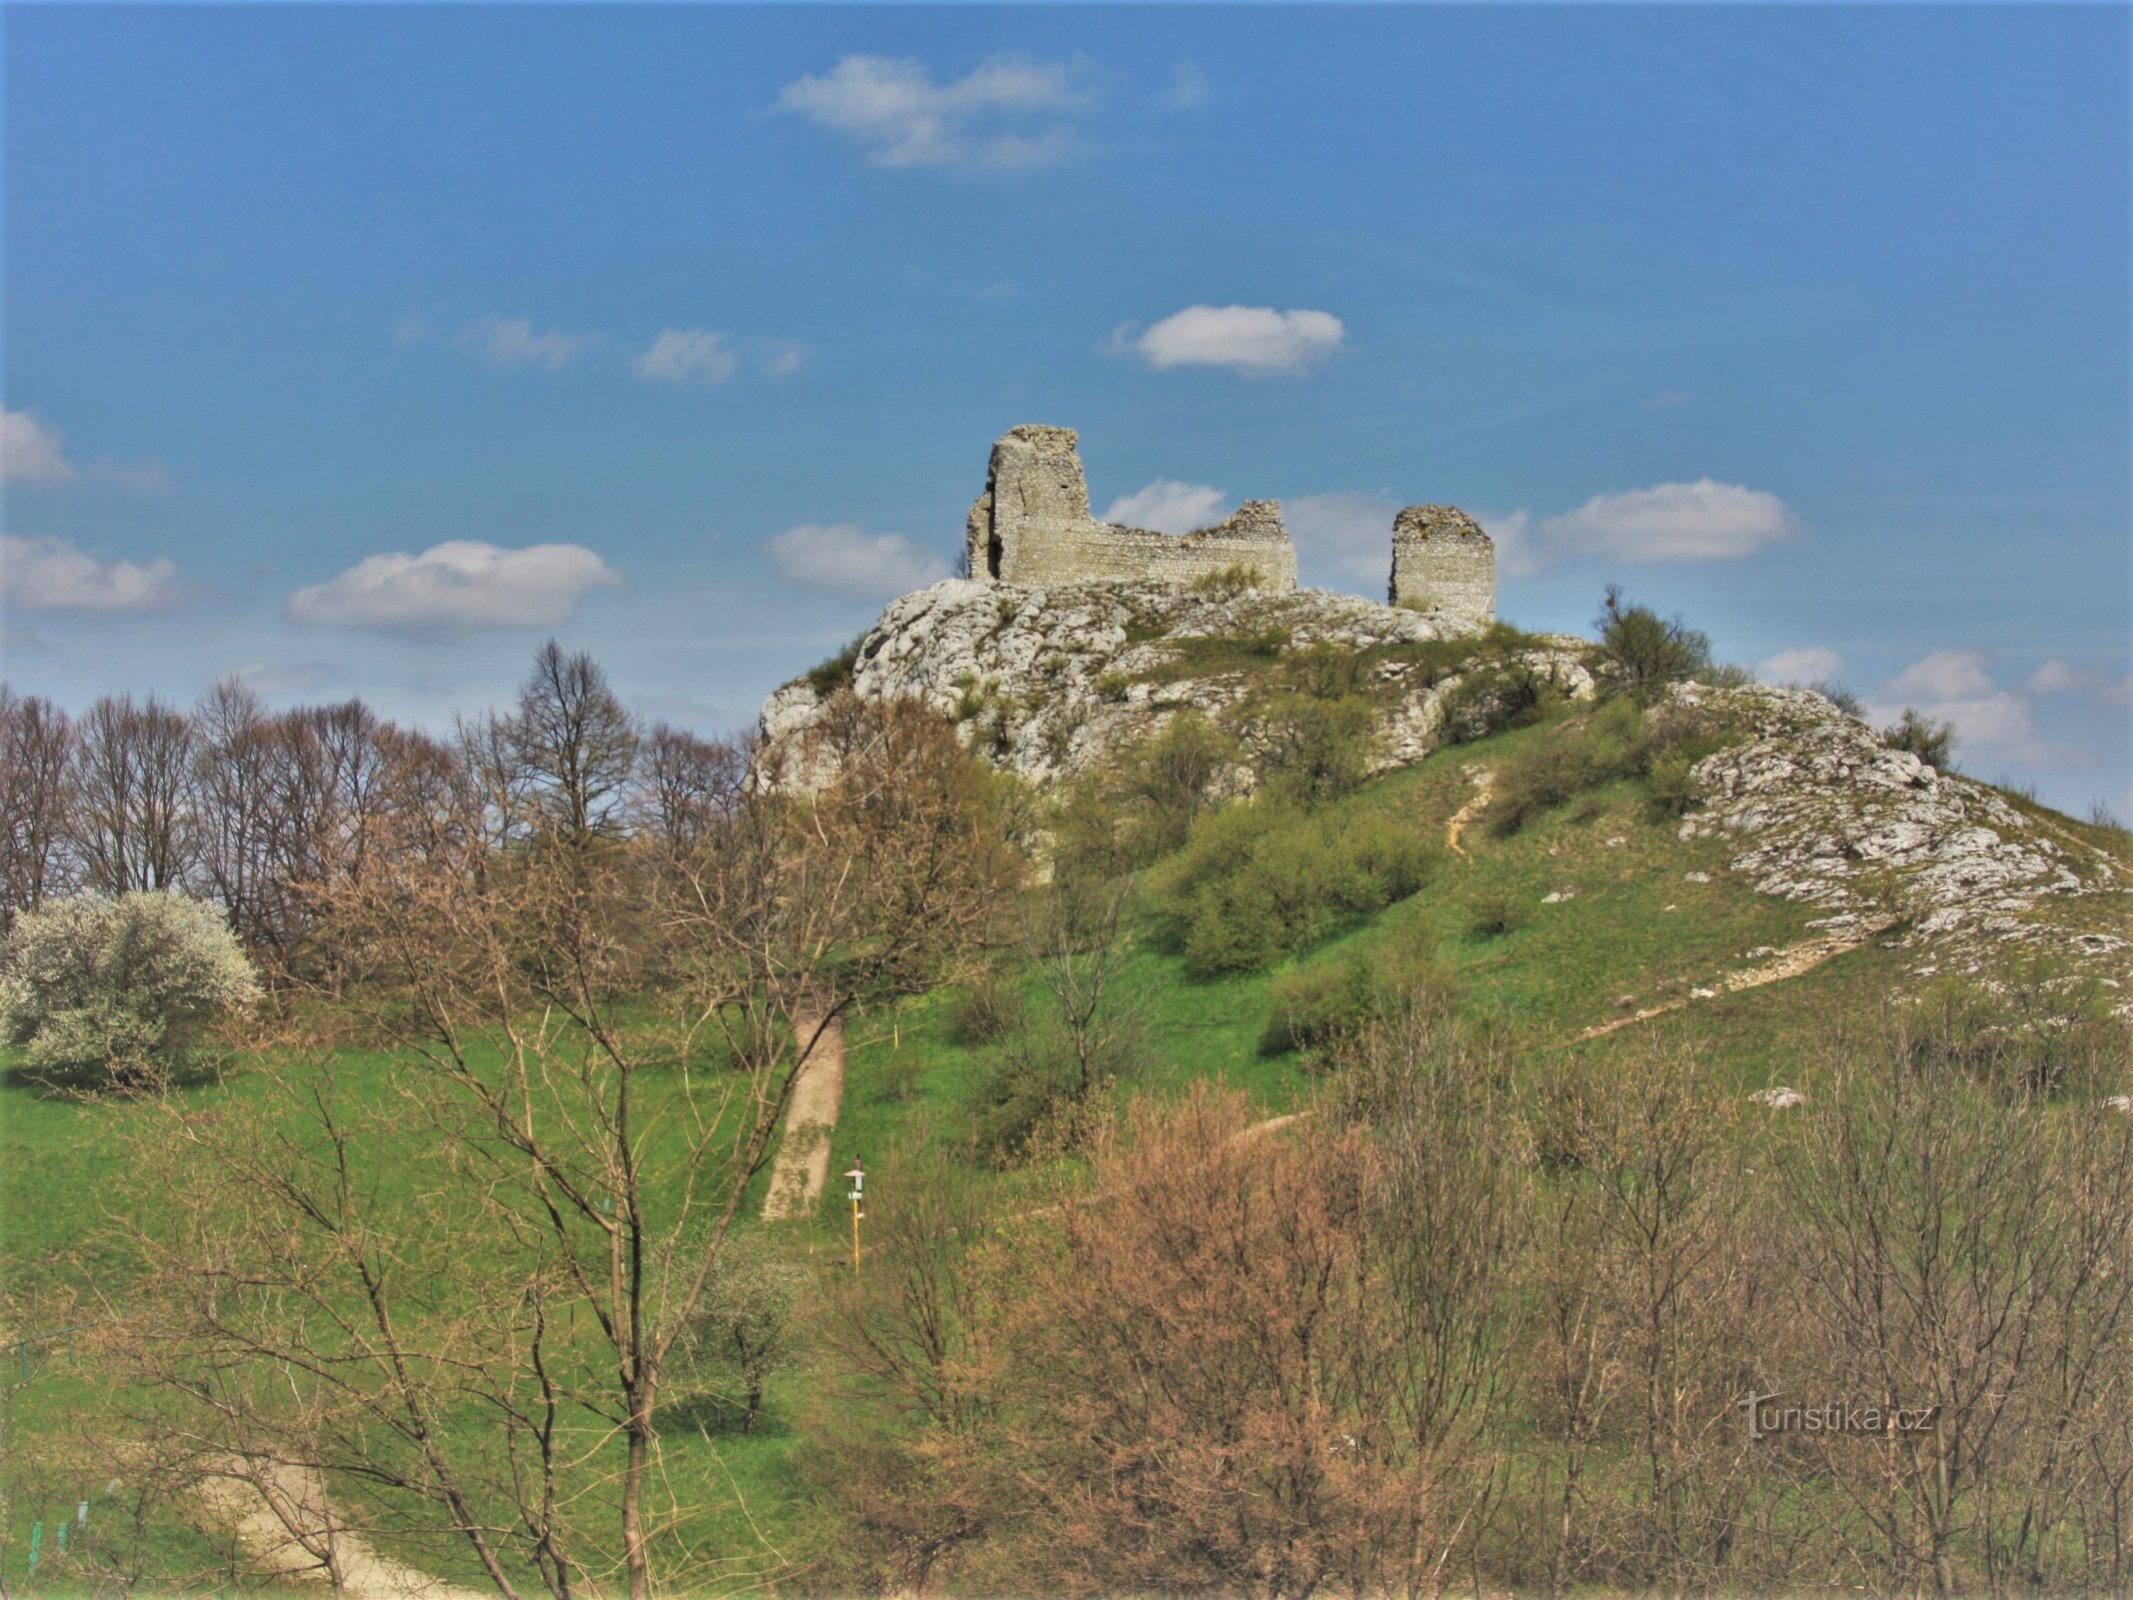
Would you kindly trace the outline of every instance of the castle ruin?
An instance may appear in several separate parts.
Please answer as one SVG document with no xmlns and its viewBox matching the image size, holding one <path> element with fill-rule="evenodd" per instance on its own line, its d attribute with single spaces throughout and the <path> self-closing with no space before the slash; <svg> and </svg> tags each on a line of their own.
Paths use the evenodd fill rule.
<svg viewBox="0 0 2133 1600">
<path fill-rule="evenodd" d="M 1198 578 L 1232 569 L 1247 570 L 1261 589 L 1288 593 L 1297 587 L 1296 557 L 1275 501 L 1248 501 L 1221 524 L 1182 537 L 1099 522 L 1092 515 L 1074 429 L 1025 424 L 1012 429 L 993 446 L 985 491 L 973 506 L 966 529 L 970 576 L 1026 585 L 1097 579 L 1125 579 L 1188 584 Z"/>
<path fill-rule="evenodd" d="M 1297 557 L 1275 501 L 1250 500 L 1218 525 L 1180 537 L 1100 522 L 1092 515 L 1075 429 L 1026 424 L 1010 429 L 992 448 L 985 489 L 969 513 L 966 548 L 969 574 L 974 579 L 1033 585 L 1095 580 L 1130 580 L 1186 585 L 1218 573 L 1243 572 L 1262 590 L 1292 593 L 1297 587 Z M 1400 511 L 1394 523 L 1390 603 L 1466 626 L 1485 626 L 1493 619 L 1494 585 L 1493 544 L 1465 513 L 1444 506 L 1416 506 Z"/>
<path fill-rule="evenodd" d="M 1493 542 L 1472 517 L 1452 506 L 1424 505 L 1407 507 L 1396 515 L 1393 532 L 1392 566 L 1388 590 L 1389 604 L 1485 625 L 1494 619 L 1495 584 Z"/>
</svg>

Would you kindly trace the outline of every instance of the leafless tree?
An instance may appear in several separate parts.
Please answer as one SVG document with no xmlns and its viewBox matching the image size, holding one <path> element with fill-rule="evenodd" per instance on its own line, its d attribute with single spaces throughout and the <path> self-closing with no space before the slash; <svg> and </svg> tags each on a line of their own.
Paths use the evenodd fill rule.
<svg viewBox="0 0 2133 1600">
<path fill-rule="evenodd" d="M 384 815 L 420 835 L 371 841 L 363 867 L 323 896 L 351 1001 L 371 1015 L 407 1085 L 406 1113 L 431 1125 L 450 1169 L 433 1209 L 497 1243 L 499 1259 L 465 1317 L 438 1312 L 440 1274 L 476 1270 L 425 1223 L 382 1213 L 373 1175 L 384 1128 L 354 1124 L 319 1073 L 284 1074 L 285 1103 L 307 1126 L 276 1141 L 181 1129 L 182 1150 L 216 1150 L 217 1202 L 193 1211 L 194 1235 L 167 1259 L 171 1381 L 208 1398 L 214 1430 L 253 1438 L 345 1483 L 383 1485 L 429 1500 L 507 1588 L 518 1551 L 558 1596 L 616 1570 L 642 1598 L 683 1509 L 659 1495 L 657 1413 L 668 1356 L 702 1300 L 750 1178 L 766 1164 L 795 1078 L 827 1027 L 854 1007 L 936 982 L 984 927 L 1016 869 L 988 807 L 989 786 L 940 720 L 908 706 L 857 710 L 849 762 L 825 791 L 805 797 L 754 786 L 649 903 L 641 849 L 627 841 L 553 831 L 495 850 L 477 788 L 432 774 L 425 806 L 399 799 Z M 439 1418 L 459 1404 L 485 1407 L 508 1442 L 509 1480 L 500 1483 L 448 1449 Z M 599 1499 L 616 1506 L 618 1539 L 606 1540 L 584 1520 Z M 706 1573 L 671 1550 L 668 1580 L 685 1585 Z M 303 1373 L 293 1395 L 256 1374 Z M 364 1448 L 364 1428 L 388 1430 L 392 1449 Z"/>
<path fill-rule="evenodd" d="M 183 888 L 195 858 L 194 820 L 189 807 L 193 737 L 191 723 L 184 715 L 152 695 L 142 702 L 125 695 L 97 699 L 79 721 L 71 769 L 69 816 L 71 841 L 80 858 L 86 886 L 107 894 Z"/>
<path fill-rule="evenodd" d="M 66 884 L 66 797 L 73 742 L 73 728 L 64 711 L 40 696 L 19 697 L 0 683 L 0 932 L 4 932 L 16 912 L 33 907 Z"/>
<path fill-rule="evenodd" d="M 697 846 L 720 819 L 730 816 L 739 802 L 748 770 L 749 752 L 741 742 L 708 740 L 662 722 L 654 725 L 639 746 L 635 820 L 637 828 L 669 852 L 680 853 Z"/>
<path fill-rule="evenodd" d="M 553 638 L 540 649 L 508 724 L 508 737 L 519 768 L 528 778 L 534 808 L 545 826 L 574 841 L 619 833 L 639 740 L 637 726 L 613 692 L 602 669 L 585 653 L 566 654 Z"/>
</svg>

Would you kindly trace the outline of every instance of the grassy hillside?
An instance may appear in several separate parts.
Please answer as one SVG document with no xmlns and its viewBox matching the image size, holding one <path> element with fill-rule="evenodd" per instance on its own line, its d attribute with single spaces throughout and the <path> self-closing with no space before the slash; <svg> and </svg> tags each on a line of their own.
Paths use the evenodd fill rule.
<svg viewBox="0 0 2133 1600">
<path fill-rule="evenodd" d="M 1258 971 L 1196 977 L 1179 948 L 1161 892 L 1163 864 L 1137 878 L 1123 913 L 1123 955 L 1110 1009 L 1133 1019 L 1141 1063 L 1119 1089 L 1171 1097 L 1207 1079 L 1245 1090 L 1268 1117 L 1307 1105 L 1327 1068 L 1308 1052 L 1266 1046 L 1276 987 L 1401 949 L 1426 951 L 1461 1016 L 1508 1031 L 1534 1060 L 1565 1050 L 1604 1061 L 1648 1032 L 1693 1040 L 1713 1080 L 1734 1093 L 1801 1080 L 1810 1037 L 1841 1017 L 1869 1018 L 1893 992 L 1919 985 L 1917 953 L 1872 939 L 1778 982 L 1729 991 L 1726 981 L 1814 938 L 1815 908 L 1757 893 L 1726 865 L 1733 848 L 1720 838 L 1685 839 L 1640 776 L 1602 780 L 1504 833 L 1475 804 L 1482 778 L 1502 774 L 1587 711 L 1567 710 L 1540 724 L 1450 748 L 1336 801 L 1332 815 L 1373 816 L 1427 844 L 1432 860 L 1421 890 L 1378 912 L 1346 918 L 1319 940 Z M 0 1088 L 0 1195 L 11 1340 L 43 1332 L 54 1316 L 91 1321 L 127 1301 L 131 1264 L 113 1214 L 158 1203 L 140 1181 L 132 1146 L 162 1114 L 144 1101 L 61 1099 L 11 1076 Z M 11 1512 L 0 1568 L 12 1592 L 63 1592 L 69 1568 L 50 1543 L 57 1520 L 89 1489 L 94 1547 L 149 1579 L 221 1587 L 241 1563 L 200 1503 L 182 1498 L 151 1509 L 139 1529 L 125 1527 L 126 1484 L 110 1497 L 81 1480 L 96 1452 L 79 1441 L 139 1397 L 113 1391 L 94 1329 L 76 1338 L 74 1367 L 57 1344 L 17 1353 L 8 1429 Z M 838 1534 L 811 1502 L 802 1463 L 810 1430 L 838 1434 L 837 1413 L 803 1362 L 772 1378 L 763 1427 L 744 1436 L 730 1410 L 696 1401 L 663 1419 L 661 1496 L 672 1495 L 686 1539 L 732 1555 L 731 1577 L 800 1569 Z M 928 1149 L 976 1166 L 1003 1203 L 1043 1174 L 998 1168 L 970 1145 L 1004 1043 L 958 1043 L 959 993 L 950 989 L 853 1019 L 835 1156 L 865 1155 L 878 1205 L 888 1205 Z M 445 1157 L 419 1121 L 399 1114 L 404 1083 L 376 1056 L 349 1050 L 331 1063 L 351 1106 L 367 1123 L 385 1204 L 417 1215 Z M 743 1211 L 745 1231 L 803 1267 L 825 1295 L 847 1274 L 848 1213 L 834 1195 L 810 1221 L 767 1227 L 753 1220 L 765 1175 Z M 382 1550 L 456 1581 L 480 1579 L 465 1549 L 386 1518 L 374 1540 Z M 241 1059 L 222 1080 L 174 1091 L 187 1104 L 234 1118 L 261 1108 L 264 1079 Z M 2133 869 L 2124 837 L 2024 805 L 2038 825 Z M 1049 1004 L 1042 978 L 1005 951 L 999 968 L 1032 1016 Z M 45 1565 L 28 1581 L 27 1528 L 46 1523 Z M 1672 1004 L 1663 1014 L 1602 1034 L 1603 1025 Z"/>
</svg>

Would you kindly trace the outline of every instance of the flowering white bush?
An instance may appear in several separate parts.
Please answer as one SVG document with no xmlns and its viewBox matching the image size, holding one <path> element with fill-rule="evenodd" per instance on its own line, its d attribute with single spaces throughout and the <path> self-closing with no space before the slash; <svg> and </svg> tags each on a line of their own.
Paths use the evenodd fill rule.
<svg viewBox="0 0 2133 1600">
<path fill-rule="evenodd" d="M 20 914 L 0 947 L 0 1042 L 23 1048 L 32 1075 L 64 1078 L 104 1077 L 114 1082 L 141 1082 L 183 1065 L 197 1052 L 206 1025 L 217 1016 L 253 1005 L 261 988 L 244 953 L 214 905 L 176 895 L 143 892 L 112 899 L 86 895 L 53 902 Z"/>
</svg>

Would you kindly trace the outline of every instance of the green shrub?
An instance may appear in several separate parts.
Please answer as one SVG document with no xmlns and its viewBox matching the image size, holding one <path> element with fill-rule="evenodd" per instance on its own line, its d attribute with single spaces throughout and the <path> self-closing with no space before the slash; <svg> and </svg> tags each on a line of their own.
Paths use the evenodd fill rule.
<svg viewBox="0 0 2133 1600">
<path fill-rule="evenodd" d="M 861 634 L 836 653 L 809 669 L 802 675 L 802 679 L 819 695 L 826 697 L 852 682 L 865 634 Z"/>
<path fill-rule="evenodd" d="M 1298 693 L 1320 700 L 1337 700 L 1365 694 L 1372 685 L 1375 664 L 1372 655 L 1330 644 L 1319 644 L 1293 653 L 1283 662 L 1281 676 L 1284 682 Z"/>
<path fill-rule="evenodd" d="M 1694 763 L 1686 753 L 1672 752 L 1661 756 L 1654 761 L 1647 775 L 1652 806 L 1660 816 L 1681 817 L 1702 797 L 1692 775 Z"/>
<path fill-rule="evenodd" d="M 1259 773 L 1269 793 L 1308 808 L 1324 805 L 1354 791 L 1368 778 L 1378 756 L 1379 738 L 1375 709 L 1369 700 L 1353 694 L 1330 700 L 1292 691 L 1274 694 L 1248 712 L 1259 751 Z"/>
<path fill-rule="evenodd" d="M 21 912 L 0 948 L 0 1042 L 25 1048 L 27 1071 L 38 1078 L 138 1087 L 194 1065 L 203 1052 L 207 1029 L 216 1019 L 256 1004 L 262 992 L 255 974 L 217 907 L 177 895 L 140 892 L 109 899 L 84 894 Z"/>
<path fill-rule="evenodd" d="M 927 1063 L 923 1053 L 915 1051 L 894 1051 L 880 1072 L 883 1098 L 898 1104 L 907 1104 L 919 1099 Z"/>
<path fill-rule="evenodd" d="M 1305 967 L 1277 978 L 1269 988 L 1269 1017 L 1259 1045 L 1263 1054 L 1271 1055 L 1323 1046 L 1359 1025 L 1368 1014 L 1368 989 L 1355 981 L 1366 969 L 1359 962 L 1343 961 Z"/>
<path fill-rule="evenodd" d="M 1491 828 L 1500 835 L 1514 835 L 1540 814 L 1616 776 L 1602 763 L 1593 744 L 1571 730 L 1558 730 L 1553 736 L 1537 739 L 1500 767 L 1489 809 Z"/>
<path fill-rule="evenodd" d="M 1414 893 L 1426 879 L 1435 856 L 1426 840 L 1377 813 L 1312 816 L 1272 798 L 1214 812 L 1195 830 L 1191 842 L 1157 884 L 1175 937 L 1195 973 L 1252 970 L 1326 935 L 1342 917 L 1374 911 Z"/>
<path fill-rule="evenodd" d="M 973 982 L 955 999 L 950 1017 L 950 1033 L 956 1044 L 969 1048 L 987 1044 L 1019 1029 L 1025 1021 L 1026 1011 L 1023 995 L 1018 987 L 996 975 L 989 975 Z"/>
<path fill-rule="evenodd" d="M 1264 1054 L 1324 1049 L 1373 1020 L 1383 1018 L 1408 1005 L 1447 1003 L 1454 991 L 1454 983 L 1429 946 L 1411 932 L 1371 950 L 1353 951 L 1339 960 L 1300 968 L 1277 979 L 1269 988 L 1269 1018 L 1260 1042 Z"/>
<path fill-rule="evenodd" d="M 1956 736 L 1952 724 L 1934 719 L 1913 708 L 1905 708 L 1898 722 L 1882 730 L 1882 738 L 1890 748 L 1911 753 L 1936 770 L 1945 770 L 1950 766 Z"/>
<path fill-rule="evenodd" d="M 1511 729 L 1532 726 L 1566 703 L 1567 696 L 1553 671 L 1524 661 L 1510 660 L 1480 666 L 1465 673 L 1445 691 L 1441 709 L 1443 730 L 1448 741 L 1455 744 L 1473 742 Z"/>
<path fill-rule="evenodd" d="M 1843 683 L 1829 679 L 1817 679 L 1803 687 L 1828 699 L 1839 711 L 1854 718 L 1864 718 L 1864 707 L 1858 696 Z"/>
<path fill-rule="evenodd" d="M 1645 707 L 1628 697 L 1617 697 L 1586 717 L 1570 720 L 1535 737 L 1500 767 L 1489 813 L 1492 829 L 1503 836 L 1516 833 L 1539 815 L 1585 793 L 1620 780 L 1641 777 L 1647 781 L 1654 810 L 1661 817 L 1682 815 L 1699 797 L 1691 771 L 1703 758 L 1749 735 L 1749 726 L 1729 709 L 1666 704 Z"/>
<path fill-rule="evenodd" d="M 1286 627 L 1269 625 L 1244 635 L 1200 635 L 1163 639 L 1169 657 L 1140 675 L 1144 680 L 1157 683 L 1235 673 L 1259 673 L 1286 653 L 1291 635 Z M 1128 629 L 1128 643 L 1136 642 L 1132 629 Z"/>
<path fill-rule="evenodd" d="M 1506 935 L 1522 925 L 1523 917 L 1513 898 L 1507 892 L 1492 890 L 1475 895 L 1468 903 L 1468 931 L 1476 937 L 1494 938 Z"/>
<path fill-rule="evenodd" d="M 1238 563 L 1200 575 L 1192 581 L 1191 588 L 1194 592 L 1222 598 L 1233 598 L 1259 588 L 1260 576 L 1257 570 L 1247 565 Z"/>
<path fill-rule="evenodd" d="M 1014 1039 L 985 1064 L 979 1084 L 976 1129 L 979 1146 L 997 1162 L 1010 1163 L 1028 1156 L 1048 1139 L 1071 1148 L 1104 1106 L 1112 1086 L 1141 1072 L 1146 1060 L 1138 1032 L 1130 1026 L 1109 1027 L 1091 1035 L 1079 1053 L 1065 1029 L 1050 1023 Z"/>
<path fill-rule="evenodd" d="M 1641 701 L 1650 702 L 1671 683 L 1690 680 L 1710 667 L 1709 636 L 1688 626 L 1678 617 L 1668 620 L 1642 605 L 1624 605 L 1619 587 L 1611 584 L 1605 592 L 1602 611 L 1596 623 L 1599 632 L 1598 657 L 1611 686 Z"/>
<path fill-rule="evenodd" d="M 1712 663 L 1692 674 L 1694 682 L 1707 687 L 1726 689 L 1735 689 L 1747 687 L 1757 681 L 1748 669 L 1732 663 Z"/>
<path fill-rule="evenodd" d="M 793 1351 L 793 1309 L 807 1278 L 803 1266 L 774 1256 L 758 1235 L 735 1230 L 724 1241 L 703 1292 L 677 1334 L 670 1359 L 668 1402 L 700 1423 L 734 1421 L 744 1434 L 754 1434 L 762 1409 L 767 1376 L 787 1363 Z"/>
<path fill-rule="evenodd" d="M 1126 754 L 1121 761 L 1125 827 L 1131 838 L 1131 854 L 1141 863 L 1182 848 L 1197 821 L 1211 806 L 1239 755 L 1236 741 L 1195 709 L 1175 713 L 1156 736 Z"/>
</svg>

